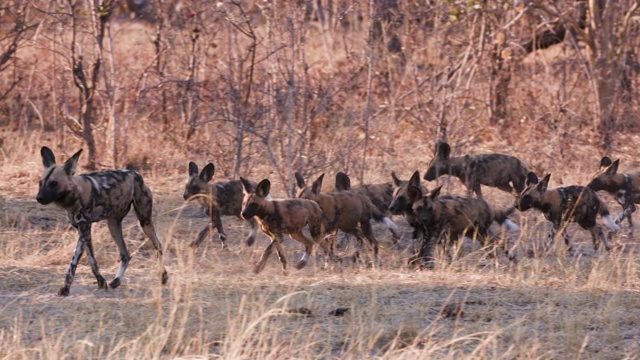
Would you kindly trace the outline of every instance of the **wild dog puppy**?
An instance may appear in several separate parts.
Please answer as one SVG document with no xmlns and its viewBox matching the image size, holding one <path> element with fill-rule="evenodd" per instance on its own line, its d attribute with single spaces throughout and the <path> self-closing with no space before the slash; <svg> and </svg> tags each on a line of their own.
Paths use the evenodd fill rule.
<svg viewBox="0 0 640 360">
<path fill-rule="evenodd" d="M 425 180 L 432 181 L 443 175 L 451 175 L 459 178 L 467 188 L 467 197 L 471 197 L 471 192 L 475 192 L 478 198 L 482 199 L 481 185 L 491 186 L 507 192 L 513 193 L 515 188 L 516 195 L 524 190 L 527 176 L 529 172 L 527 165 L 517 158 L 509 155 L 497 154 L 470 155 L 455 157 L 450 157 L 451 149 L 448 143 L 438 142 L 436 146 L 435 157 L 430 163 L 424 177 Z"/>
<path fill-rule="evenodd" d="M 392 214 L 389 209 L 393 196 L 393 187 L 391 183 L 371 184 L 366 184 L 352 188 L 349 176 L 343 172 L 336 173 L 335 186 L 336 191 L 353 191 L 363 195 L 370 199 L 372 203 L 375 207 L 384 217 L 388 218 L 390 222 L 384 222 L 387 226 L 392 234 L 392 241 L 396 245 L 400 236 L 397 231 L 397 227 L 394 222 L 392 226 L 391 224 L 392 220 L 390 219 Z"/>
<path fill-rule="evenodd" d="M 311 187 L 307 186 L 301 174 L 295 172 L 296 183 L 300 190 L 296 197 L 311 200 L 319 204 L 328 221 L 328 233 L 337 229 L 349 234 L 356 236 L 358 245 L 354 256 L 355 260 L 359 258 L 359 251 L 363 244 L 363 235 L 369 241 L 373 248 L 375 262 L 378 258 L 378 242 L 374 235 L 370 220 L 373 219 L 379 222 L 383 222 L 390 227 L 397 227 L 392 221 L 380 214 L 369 198 L 356 192 L 350 191 L 339 191 L 327 193 L 321 193 L 322 185 L 324 174 L 320 175 L 318 179 L 314 181 Z"/>
<path fill-rule="evenodd" d="M 106 281 L 99 272 L 92 245 L 91 232 L 92 223 L 107 219 L 108 228 L 119 250 L 121 263 L 118 273 L 109 285 L 112 289 L 119 286 L 130 259 L 122 234 L 122 220 L 129 212 L 132 205 L 144 232 L 149 238 L 157 251 L 162 285 L 168 282 L 168 274 L 163 265 L 163 246 L 156 234 L 152 218 L 152 194 L 139 173 L 126 170 L 114 170 L 75 175 L 81 150 L 76 153 L 62 165 L 57 165 L 52 151 L 47 147 L 41 147 L 41 155 L 43 160 L 44 170 L 36 200 L 43 205 L 53 203 L 65 210 L 71 223 L 79 231 L 79 238 L 76 249 L 65 278 L 65 284 L 57 293 L 62 296 L 68 296 L 78 262 L 86 249 L 87 254 L 92 271 L 98 282 L 98 288 L 107 289 Z"/>
<path fill-rule="evenodd" d="M 615 222 L 619 224 L 626 218 L 629 224 L 629 231 L 628 235 L 632 238 L 634 231 L 634 225 L 632 221 L 632 215 L 636 209 L 635 204 L 640 204 L 640 173 L 632 174 L 618 173 L 619 159 L 613 162 L 606 156 L 601 159 L 600 168 L 594 175 L 591 181 L 587 186 L 595 191 L 603 190 L 613 194 L 618 202 L 622 205 L 623 209 L 621 213 L 615 218 Z"/>
<path fill-rule="evenodd" d="M 199 234 L 196 240 L 189 245 L 192 247 L 197 247 L 206 239 L 212 227 L 217 229 L 223 250 L 226 246 L 226 242 L 227 236 L 223 228 L 221 219 L 221 215 L 241 217 L 242 203 L 244 196 L 241 181 L 237 180 L 226 182 L 222 182 L 210 183 L 215 173 L 215 168 L 212 163 L 208 163 L 198 175 L 198 166 L 193 162 L 189 162 L 189 179 L 186 185 L 183 197 L 186 200 L 198 199 L 205 209 L 210 218 L 211 223 L 204 228 Z M 246 240 L 247 246 L 252 246 L 255 240 L 258 224 L 255 219 L 248 219 L 251 229 L 250 233 Z M 255 187 L 255 183 L 250 181 L 251 185 Z"/>
<path fill-rule="evenodd" d="M 553 223 L 553 227 L 548 236 L 548 243 L 550 247 L 559 228 L 563 226 L 562 231 L 565 243 L 571 251 L 570 239 L 565 230 L 564 223 L 569 222 L 575 222 L 591 233 L 594 249 L 598 249 L 600 241 L 604 244 L 605 249 L 609 251 L 610 247 L 601 227 L 596 224 L 596 219 L 598 215 L 602 216 L 607 226 L 614 231 L 619 231 L 620 227 L 614 222 L 605 203 L 601 201 L 595 192 L 590 187 L 576 186 L 561 187 L 549 190 L 548 185 L 551 174 L 546 175 L 540 182 L 534 173 L 529 173 L 527 182 L 528 186 L 519 196 L 516 201 L 516 207 L 521 211 L 535 208 L 543 212 L 545 218 Z"/>
<path fill-rule="evenodd" d="M 426 259 L 426 267 L 433 267 L 433 247 L 440 237 L 446 236 L 443 246 L 451 260 L 452 254 L 450 250 L 461 235 L 473 238 L 478 236 L 484 246 L 488 245 L 488 229 L 494 221 L 502 225 L 506 225 L 509 230 L 514 231 L 519 228 L 506 217 L 513 212 L 514 208 L 503 211 L 494 210 L 485 200 L 452 196 L 440 196 L 441 185 L 428 194 L 424 193 L 422 187 L 410 185 L 407 190 L 408 196 L 411 202 L 416 221 L 422 227 L 425 234 L 430 238 L 425 246 L 424 255 Z"/>
<path fill-rule="evenodd" d="M 283 234 L 287 234 L 293 239 L 304 245 L 305 253 L 301 259 L 296 265 L 297 270 L 303 268 L 306 264 L 311 253 L 314 241 L 322 246 L 325 253 L 325 266 L 332 254 L 323 241 L 327 226 L 326 219 L 318 204 L 310 200 L 302 199 L 268 200 L 271 185 L 269 179 L 264 179 L 256 186 L 251 182 L 241 177 L 240 180 L 243 187 L 244 196 L 241 216 L 245 219 L 256 218 L 261 230 L 272 240 L 253 269 L 256 274 L 263 270 L 270 254 L 275 249 L 283 268 L 283 274 L 287 274 L 287 262 L 281 244 L 283 240 Z M 308 225 L 313 241 L 309 240 L 302 232 L 303 228 Z"/>
</svg>

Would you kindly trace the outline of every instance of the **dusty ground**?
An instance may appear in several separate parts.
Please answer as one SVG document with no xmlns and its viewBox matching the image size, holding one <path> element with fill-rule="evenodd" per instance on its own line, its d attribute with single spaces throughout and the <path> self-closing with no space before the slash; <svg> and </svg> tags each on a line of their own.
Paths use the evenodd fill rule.
<svg viewBox="0 0 640 360">
<path fill-rule="evenodd" d="M 166 262 L 171 278 L 168 287 L 159 285 L 155 256 L 131 213 L 125 221 L 125 237 L 134 256 L 120 289 L 99 291 L 85 258 L 79 266 L 69 298 L 57 297 L 76 242 L 76 232 L 70 229 L 61 210 L 37 204 L 33 198 L 37 190 L 38 172 L 15 173 L 10 169 L 11 188 L 2 188 L 0 244 L 0 354 L 4 358 L 188 357 L 261 358 L 359 358 L 373 356 L 416 358 L 632 358 L 640 356 L 640 306 L 637 240 L 619 236 L 615 252 L 593 252 L 587 231 L 572 227 L 577 249 L 576 254 L 567 256 L 561 243 L 554 254 L 544 255 L 537 250 L 549 226 L 539 214 L 515 215 L 523 231 L 507 235 L 518 256 L 518 263 L 509 262 L 504 256 L 490 257 L 470 238 L 464 241 L 463 256 L 451 265 L 440 263 L 434 271 L 414 271 L 404 265 L 411 245 L 409 228 L 402 218 L 395 219 L 406 233 L 399 246 L 392 245 L 388 231 L 376 224 L 376 235 L 383 244 L 379 268 L 350 262 L 353 247 L 348 239 L 340 252 L 344 260 L 323 271 L 319 256 L 310 266 L 283 277 L 277 257 L 272 256 L 264 272 L 255 276 L 250 270 L 269 240 L 261 233 L 251 249 L 242 243 L 250 228 L 241 220 L 229 217 L 222 219 L 229 235 L 229 250 L 221 250 L 217 235 L 194 251 L 187 246 L 209 220 L 195 203 L 185 205 L 181 198 L 185 179 L 180 173 L 146 179 L 155 193 L 157 229 L 169 249 Z M 118 267 L 117 250 L 104 224 L 97 224 L 93 231 L 97 259 L 105 278 L 113 277 Z M 285 246 L 290 265 L 301 256 L 301 245 L 287 239 Z M 489 190 L 488 194 L 505 207 L 511 200 L 507 195 Z"/>
</svg>

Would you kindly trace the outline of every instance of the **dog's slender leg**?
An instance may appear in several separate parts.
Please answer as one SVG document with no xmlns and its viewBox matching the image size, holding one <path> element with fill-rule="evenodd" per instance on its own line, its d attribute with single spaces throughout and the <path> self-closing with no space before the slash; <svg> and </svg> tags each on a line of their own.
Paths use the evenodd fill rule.
<svg viewBox="0 0 640 360">
<path fill-rule="evenodd" d="M 86 250 L 88 259 L 93 273 L 97 280 L 99 289 L 107 289 L 106 279 L 100 274 L 96 259 L 95 258 L 93 249 L 92 242 L 90 235 L 90 229 L 89 231 L 89 235 L 84 237 Z"/>
<path fill-rule="evenodd" d="M 372 224 L 368 221 L 364 221 L 366 222 L 361 222 L 361 228 L 365 238 L 367 239 L 373 248 L 374 256 L 374 264 L 378 265 L 377 264 L 379 260 L 378 255 L 379 251 L 378 242 L 373 233 Z"/>
<path fill-rule="evenodd" d="M 123 238 L 122 229 L 122 220 L 120 219 L 112 218 L 107 221 L 109 230 L 119 250 L 120 256 L 120 266 L 117 274 L 109 285 L 113 290 L 119 286 L 130 261 L 130 257 L 128 252 Z"/>
<path fill-rule="evenodd" d="M 287 263 L 285 254 L 281 244 L 282 240 L 283 241 L 282 237 L 279 237 L 276 242 L 275 244 L 276 248 L 276 252 L 279 259 L 281 263 L 283 271 L 283 274 L 286 276 L 288 274 L 287 269 Z"/>
<path fill-rule="evenodd" d="M 290 233 L 291 238 L 301 243 L 305 248 L 305 252 L 299 262 L 295 265 L 296 269 L 300 269 L 305 266 L 311 254 L 313 247 L 313 242 L 306 237 L 301 231 Z"/>
<path fill-rule="evenodd" d="M 277 236 L 273 234 L 267 234 L 271 237 L 271 242 L 264 251 L 260 259 L 254 268 L 254 273 L 258 273 L 262 271 L 263 270 L 270 255 L 276 246 Z"/>
<path fill-rule="evenodd" d="M 71 285 L 73 282 L 77 266 L 78 263 L 84 252 L 87 241 L 90 241 L 91 231 L 91 224 L 84 222 L 77 225 L 77 227 L 79 234 L 79 238 L 75 252 L 73 256 L 65 278 L 65 282 L 64 286 L 60 288 L 58 294 L 61 296 L 68 296 L 70 289 Z M 100 285 L 104 286 L 105 282 L 102 277 L 102 285 L 100 282 L 100 278 L 96 277 Z M 92 271 L 93 269 L 93 263 L 92 265 Z"/>
<path fill-rule="evenodd" d="M 136 189 L 133 203 L 135 212 L 143 231 L 151 241 L 157 252 L 157 257 L 159 266 L 161 273 L 161 282 L 164 286 L 168 281 L 168 274 L 164 266 L 163 259 L 163 245 L 156 233 L 153 221 L 152 222 L 153 205 L 151 191 L 143 183 L 141 187 Z"/>
<path fill-rule="evenodd" d="M 196 240 L 189 244 L 190 247 L 195 248 L 197 247 L 206 239 L 210 232 L 212 227 L 212 223 L 209 223 L 201 230 L 196 239 Z"/>
<path fill-rule="evenodd" d="M 212 216 L 211 217 L 213 225 L 215 226 L 219 234 L 219 238 L 221 242 L 221 247 L 223 250 L 226 249 L 226 242 L 227 236 L 223 228 L 223 223 L 222 225 L 220 210 L 215 208 L 212 212 Z"/>
<path fill-rule="evenodd" d="M 248 246 L 252 246 L 255 242 L 258 225 L 257 221 L 253 218 L 248 220 L 247 220 L 251 226 L 251 230 L 249 235 L 246 240 L 246 245 Z"/>
</svg>

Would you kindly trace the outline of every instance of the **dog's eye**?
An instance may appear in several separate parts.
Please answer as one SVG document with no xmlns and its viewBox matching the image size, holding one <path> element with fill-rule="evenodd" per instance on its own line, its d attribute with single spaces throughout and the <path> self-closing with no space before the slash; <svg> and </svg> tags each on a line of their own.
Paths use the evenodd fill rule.
<svg viewBox="0 0 640 360">
<path fill-rule="evenodd" d="M 49 187 L 53 188 L 58 186 L 58 182 L 56 181 L 52 181 L 49 183 Z"/>
</svg>

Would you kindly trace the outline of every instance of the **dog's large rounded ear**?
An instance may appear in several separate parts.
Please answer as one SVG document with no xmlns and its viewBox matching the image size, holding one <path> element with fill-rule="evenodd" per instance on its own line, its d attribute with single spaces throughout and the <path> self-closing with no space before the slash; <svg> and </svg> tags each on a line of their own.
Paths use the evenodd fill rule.
<svg viewBox="0 0 640 360">
<path fill-rule="evenodd" d="M 437 187 L 429 194 L 429 196 L 432 200 L 438 197 L 439 196 L 441 191 L 442 185 L 441 185 Z"/>
<path fill-rule="evenodd" d="M 537 186 L 539 191 L 541 192 L 545 192 L 547 190 L 550 180 L 550 179 L 551 173 L 547 174 Z"/>
<path fill-rule="evenodd" d="M 606 167 L 612 164 L 612 160 L 609 157 L 605 156 L 601 159 L 600 166 L 601 168 Z"/>
<path fill-rule="evenodd" d="M 66 174 L 70 176 L 74 175 L 77 169 L 78 165 L 78 161 L 80 156 L 82 152 L 82 149 L 81 149 L 73 155 L 66 161 L 63 168 Z"/>
<path fill-rule="evenodd" d="M 412 175 L 409 181 L 409 183 L 411 186 L 415 186 L 419 187 L 420 185 L 420 175 L 419 171 L 415 171 Z"/>
<path fill-rule="evenodd" d="M 242 177 L 240 177 L 240 180 L 243 188 L 243 192 L 246 194 L 250 194 L 254 192 L 255 191 L 254 187 L 251 183 L 251 182 L 246 179 Z"/>
<path fill-rule="evenodd" d="M 336 175 L 335 183 L 335 187 L 337 191 L 342 191 L 351 189 L 351 185 L 349 176 L 346 173 L 342 172 L 338 172 Z"/>
<path fill-rule="evenodd" d="M 411 203 L 415 202 L 421 199 L 423 196 L 422 189 L 421 191 L 420 187 L 409 185 L 407 189 L 407 195 Z"/>
<path fill-rule="evenodd" d="M 526 182 L 527 186 L 529 185 L 536 184 L 540 181 L 539 180 L 535 173 L 531 172 L 530 171 L 527 175 L 527 179 Z"/>
<path fill-rule="evenodd" d="M 438 142 L 436 145 L 436 156 L 440 158 L 445 159 L 449 158 L 451 151 L 450 145 L 448 143 L 444 142 Z"/>
<path fill-rule="evenodd" d="M 322 186 L 324 174 L 323 172 L 313 183 L 312 186 L 312 192 L 317 195 L 320 194 Z"/>
<path fill-rule="evenodd" d="M 306 184 L 303 177 L 299 172 L 295 172 L 294 177 L 295 175 L 296 182 L 296 186 L 297 184 L 298 188 L 302 189 L 306 187 Z"/>
<path fill-rule="evenodd" d="M 396 175 L 395 171 L 392 171 L 391 174 L 394 184 L 396 187 L 400 187 L 402 184 L 402 180 L 399 179 Z"/>
<path fill-rule="evenodd" d="M 44 168 L 46 169 L 56 164 L 55 160 L 55 156 L 50 148 L 43 146 L 41 149 L 41 154 Z"/>
<path fill-rule="evenodd" d="M 257 186 L 255 192 L 256 195 L 260 197 L 265 198 L 269 195 L 271 185 L 269 180 L 267 179 L 263 179 Z"/>
<path fill-rule="evenodd" d="M 607 168 L 606 173 L 607 174 L 611 176 L 615 175 L 617 173 L 619 165 L 619 159 L 617 159 Z"/>
<path fill-rule="evenodd" d="M 197 164 L 191 161 L 188 165 L 188 169 L 189 177 L 192 178 L 197 176 L 199 171 Z"/>
<path fill-rule="evenodd" d="M 199 176 L 203 181 L 208 182 L 213 178 L 215 171 L 215 167 L 212 163 L 208 163 L 202 170 L 202 171 Z"/>
</svg>

